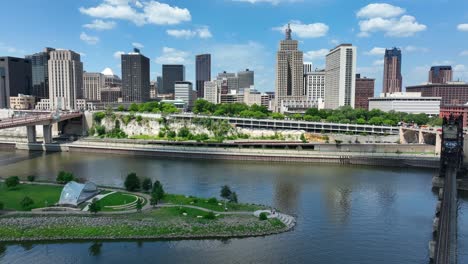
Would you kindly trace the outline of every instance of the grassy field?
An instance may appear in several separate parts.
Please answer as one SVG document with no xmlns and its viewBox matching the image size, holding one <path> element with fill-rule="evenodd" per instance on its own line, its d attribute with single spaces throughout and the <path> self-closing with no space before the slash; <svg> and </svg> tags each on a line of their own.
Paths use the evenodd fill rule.
<svg viewBox="0 0 468 264">
<path fill-rule="evenodd" d="M 226 215 L 217 217 L 213 219 L 197 218 L 197 216 L 203 216 L 208 213 L 194 209 L 181 209 L 176 208 L 161 208 L 147 212 L 137 213 L 128 215 L 108 216 L 45 216 L 0 218 L 0 240 L 12 240 L 16 239 L 31 240 L 39 240 L 101 238 L 147 238 L 172 237 L 176 238 L 226 236 L 248 236 L 259 235 L 282 230 L 286 226 L 277 219 L 270 219 L 262 222 L 256 217 L 244 215 Z M 183 215 L 184 211 L 187 215 Z"/>
<path fill-rule="evenodd" d="M 105 197 L 99 201 L 101 205 L 102 210 L 105 211 L 115 211 L 128 210 L 127 208 L 121 209 L 119 209 L 109 208 L 105 206 L 119 206 L 129 204 L 136 202 L 137 197 L 136 199 L 133 194 L 127 194 L 119 192 L 116 192 Z M 147 202 L 143 202 L 143 206 L 145 203 Z M 134 208 L 135 206 L 131 207 Z"/>
<path fill-rule="evenodd" d="M 28 211 L 31 209 L 43 207 L 52 205 L 58 202 L 60 197 L 61 192 L 63 187 L 59 186 L 37 185 L 25 184 L 21 184 L 13 189 L 9 189 L 2 183 L 0 183 L 0 200 L 5 204 L 5 209 L 9 210 Z M 26 210 L 21 207 L 20 203 L 22 199 L 27 196 L 29 197 L 34 201 L 34 205 L 30 208 Z"/>
<path fill-rule="evenodd" d="M 224 201 L 211 199 L 192 197 L 187 197 L 183 195 L 170 194 L 166 194 L 163 199 L 163 202 L 170 203 L 180 205 L 191 205 L 200 207 L 216 211 L 224 211 Z M 266 208 L 258 205 L 235 203 L 229 203 L 225 204 L 229 211 L 254 211 L 264 209 Z"/>
</svg>

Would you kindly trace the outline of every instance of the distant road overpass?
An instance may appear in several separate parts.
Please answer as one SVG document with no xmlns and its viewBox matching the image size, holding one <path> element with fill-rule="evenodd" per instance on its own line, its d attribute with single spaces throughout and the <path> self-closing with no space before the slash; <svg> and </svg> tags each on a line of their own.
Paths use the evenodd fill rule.
<svg viewBox="0 0 468 264">
<path fill-rule="evenodd" d="M 14 111 L 17 113 L 21 113 L 21 115 L 7 118 L 3 118 L 0 122 L 0 129 L 3 129 L 19 127 L 26 127 L 27 131 L 28 143 L 36 143 L 36 126 L 40 125 L 43 126 L 44 143 L 48 144 L 52 143 L 52 124 L 72 119 L 82 117 L 84 113 L 78 112 L 44 112 L 24 111 L 22 112 L 18 111 Z"/>
</svg>

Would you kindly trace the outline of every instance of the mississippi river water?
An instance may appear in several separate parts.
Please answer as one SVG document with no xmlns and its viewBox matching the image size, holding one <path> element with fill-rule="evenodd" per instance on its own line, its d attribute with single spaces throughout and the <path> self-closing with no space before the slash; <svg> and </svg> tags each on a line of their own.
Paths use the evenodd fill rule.
<svg viewBox="0 0 468 264">
<path fill-rule="evenodd" d="M 150 158 L 143 157 L 93 154 L 63 153 L 50 154 L 0 151 L 0 173 L 2 177 L 16 175 L 23 177 L 33 174 L 42 180 L 53 180 L 60 170 L 72 171 L 76 176 L 90 180 L 101 185 L 121 187 L 126 174 L 133 172 L 162 182 L 167 192 L 207 197 L 219 196 L 220 185 L 228 185 L 237 192 L 240 202 L 249 202 L 269 205 L 297 217 L 297 226 L 293 231 L 275 236 L 242 239 L 171 241 L 132 241 L 110 242 L 97 241 L 48 243 L 0 244 L 0 263 L 230 263 L 346 263 L 350 264 L 399 263 L 428 263 L 428 244 L 432 236 L 432 224 L 437 196 L 431 189 L 431 178 L 437 172 L 432 170 L 346 166 L 339 166 L 316 164 L 281 164 Z M 460 201 L 458 251 L 460 263 L 468 263 L 468 199 L 463 197 Z"/>
</svg>

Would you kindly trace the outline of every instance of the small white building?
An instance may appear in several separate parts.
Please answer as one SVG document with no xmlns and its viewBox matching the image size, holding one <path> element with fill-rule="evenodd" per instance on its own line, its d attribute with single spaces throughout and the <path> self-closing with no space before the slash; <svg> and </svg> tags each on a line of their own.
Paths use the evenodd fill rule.
<svg viewBox="0 0 468 264">
<path fill-rule="evenodd" d="M 175 87 L 174 92 L 174 99 L 176 100 L 180 100 L 184 101 L 187 105 L 187 106 L 190 110 L 193 106 L 196 99 L 192 88 L 192 84 L 191 82 L 181 81 L 176 81 L 174 87 Z"/>
<path fill-rule="evenodd" d="M 421 93 L 415 92 L 411 93 L 393 93 L 381 94 L 380 97 L 369 98 L 369 110 L 378 109 L 387 112 L 393 111 L 400 112 L 404 112 L 412 114 L 417 114 L 424 113 L 431 116 L 438 116 L 440 112 L 440 108 L 442 97 L 422 97 Z"/>
</svg>

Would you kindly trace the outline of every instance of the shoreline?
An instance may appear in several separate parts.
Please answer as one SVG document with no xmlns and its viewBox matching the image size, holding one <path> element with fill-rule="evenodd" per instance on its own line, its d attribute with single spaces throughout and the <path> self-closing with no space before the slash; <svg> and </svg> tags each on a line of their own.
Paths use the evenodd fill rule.
<svg viewBox="0 0 468 264">
<path fill-rule="evenodd" d="M 210 145 L 191 143 L 187 145 L 178 142 L 174 143 L 135 141 L 103 140 L 98 141 L 85 139 L 70 143 L 45 145 L 38 143 L 26 143 L 0 142 L 0 149 L 57 152 L 93 153 L 158 157 L 190 159 L 252 161 L 294 163 L 306 163 L 329 164 L 378 166 L 393 167 L 406 167 L 438 169 L 440 157 L 432 153 L 413 152 L 428 146 L 420 145 L 370 144 L 344 144 L 340 145 L 332 144 L 310 144 L 315 148 L 311 150 L 287 147 L 279 149 L 258 147 L 234 147 L 221 144 Z M 410 152 L 403 152 L 399 149 L 406 149 Z M 284 144 L 294 144 L 289 142 L 280 142 Z"/>
</svg>

